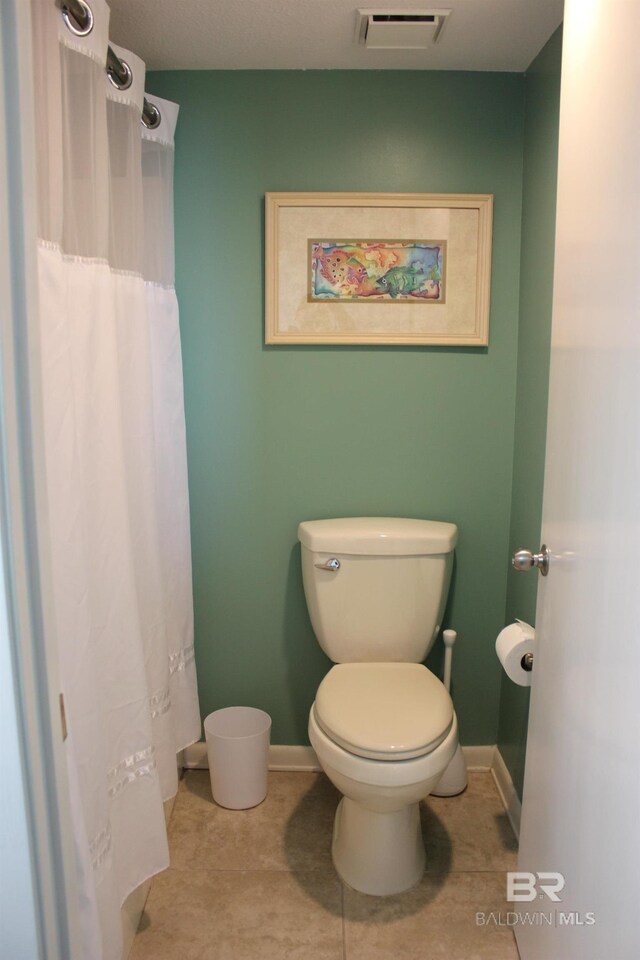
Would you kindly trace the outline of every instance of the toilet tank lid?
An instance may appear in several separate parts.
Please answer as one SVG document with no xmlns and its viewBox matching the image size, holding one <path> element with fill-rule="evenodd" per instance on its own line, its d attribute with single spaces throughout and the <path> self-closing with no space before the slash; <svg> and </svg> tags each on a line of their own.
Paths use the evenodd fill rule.
<svg viewBox="0 0 640 960">
<path fill-rule="evenodd" d="M 419 519 L 384 517 L 353 517 L 306 521 L 299 523 L 298 538 L 303 545 L 314 552 L 388 556 L 446 554 L 454 549 L 457 539 L 457 526 L 451 523 Z"/>
</svg>

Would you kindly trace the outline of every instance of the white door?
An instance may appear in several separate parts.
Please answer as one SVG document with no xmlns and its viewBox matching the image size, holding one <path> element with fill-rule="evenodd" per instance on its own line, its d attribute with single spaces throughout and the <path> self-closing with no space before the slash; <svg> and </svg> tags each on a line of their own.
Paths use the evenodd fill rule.
<svg viewBox="0 0 640 960">
<path fill-rule="evenodd" d="M 524 793 L 519 870 L 561 872 L 566 883 L 556 903 L 539 887 L 536 901 L 515 903 L 514 911 L 531 915 L 515 927 L 522 960 L 637 960 L 640 956 L 640 220 L 640 0 L 566 0 L 561 102 L 556 257 L 550 391 L 542 537 L 551 550 L 549 575 L 539 583 L 536 647 Z"/>
</svg>

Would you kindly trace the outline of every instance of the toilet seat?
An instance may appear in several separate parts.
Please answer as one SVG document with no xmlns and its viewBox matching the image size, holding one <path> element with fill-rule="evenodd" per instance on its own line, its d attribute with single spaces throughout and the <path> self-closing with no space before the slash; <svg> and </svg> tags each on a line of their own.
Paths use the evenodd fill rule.
<svg viewBox="0 0 640 960">
<path fill-rule="evenodd" d="M 319 686 L 313 710 L 314 717 L 321 730 L 335 743 L 356 756 L 374 760 L 400 761 L 413 759 L 429 753 L 445 740 L 452 727 L 454 715 L 452 700 L 441 681 L 420 663 L 343 663 L 333 667 Z"/>
</svg>

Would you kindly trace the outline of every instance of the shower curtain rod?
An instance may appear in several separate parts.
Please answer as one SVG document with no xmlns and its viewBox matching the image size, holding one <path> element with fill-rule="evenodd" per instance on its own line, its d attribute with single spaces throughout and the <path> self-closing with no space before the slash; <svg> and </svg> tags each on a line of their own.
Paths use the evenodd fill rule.
<svg viewBox="0 0 640 960">
<path fill-rule="evenodd" d="M 93 14 L 89 5 L 83 0 L 61 0 L 59 5 L 67 27 L 77 36 L 87 36 L 93 28 Z M 107 50 L 106 71 L 111 82 L 120 90 L 126 90 L 132 84 L 132 74 L 129 65 L 117 55 L 109 44 Z M 159 109 L 144 97 L 141 120 L 148 129 L 154 129 L 158 127 L 161 121 L 161 115 Z"/>
</svg>

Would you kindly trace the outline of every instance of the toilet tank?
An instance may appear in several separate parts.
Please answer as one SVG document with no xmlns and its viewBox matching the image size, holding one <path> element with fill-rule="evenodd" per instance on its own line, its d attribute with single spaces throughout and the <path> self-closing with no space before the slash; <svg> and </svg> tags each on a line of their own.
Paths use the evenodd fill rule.
<svg viewBox="0 0 640 960">
<path fill-rule="evenodd" d="M 301 545 L 304 591 L 313 628 L 321 647 L 333 662 L 422 662 L 430 650 L 440 629 L 450 581 L 457 528 L 454 524 L 420 519 L 359 517 L 308 521 L 299 524 L 298 535 Z"/>
</svg>

